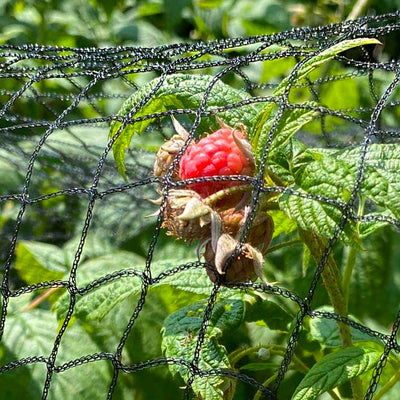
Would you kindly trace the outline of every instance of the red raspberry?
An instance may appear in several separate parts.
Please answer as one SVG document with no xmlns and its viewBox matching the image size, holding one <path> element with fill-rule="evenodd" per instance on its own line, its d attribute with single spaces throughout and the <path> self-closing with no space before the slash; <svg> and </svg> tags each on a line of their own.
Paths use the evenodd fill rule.
<svg viewBox="0 0 400 400">
<path fill-rule="evenodd" d="M 233 136 L 234 129 L 226 126 L 213 133 L 188 147 L 180 162 L 179 176 L 183 180 L 194 178 L 217 176 L 242 175 L 252 176 L 254 166 L 237 144 Z M 199 193 L 202 198 L 206 197 L 220 190 L 241 184 L 239 183 L 226 181 L 224 182 L 208 182 L 189 185 L 189 188 Z M 236 137 L 243 140 L 243 134 L 239 131 L 235 131 Z"/>
</svg>

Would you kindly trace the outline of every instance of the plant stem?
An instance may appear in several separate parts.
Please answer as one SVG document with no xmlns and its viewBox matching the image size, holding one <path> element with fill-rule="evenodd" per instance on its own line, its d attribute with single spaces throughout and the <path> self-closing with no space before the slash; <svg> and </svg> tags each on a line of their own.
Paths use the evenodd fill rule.
<svg viewBox="0 0 400 400">
<path fill-rule="evenodd" d="M 220 190 L 214 193 L 207 197 L 204 201 L 205 204 L 210 206 L 213 205 L 219 201 L 227 196 L 240 192 L 248 192 L 252 190 L 254 188 L 250 185 L 238 185 L 229 188 Z"/>
<path fill-rule="evenodd" d="M 262 348 L 267 349 L 267 348 L 271 351 L 271 355 L 275 354 L 284 357 L 286 351 L 285 347 L 277 345 L 263 346 L 261 345 L 248 348 L 241 351 L 235 352 L 233 358 L 229 361 L 233 367 L 240 359 L 247 355 L 254 353 Z M 292 358 L 293 363 L 297 365 L 299 371 L 303 372 L 305 374 L 311 369 L 305 364 L 294 354 Z M 276 373 L 263 382 L 263 386 L 266 387 L 277 378 L 277 373 Z M 328 393 L 333 400 L 340 400 L 340 397 L 332 390 L 328 391 Z M 261 392 L 257 391 L 253 399 L 253 400 L 257 400 L 261 397 Z"/>
<path fill-rule="evenodd" d="M 340 280 L 340 271 L 332 254 L 329 254 L 327 258 L 326 263 L 322 272 L 322 279 L 335 312 L 336 313 L 344 317 L 348 317 L 348 305 L 342 290 Z M 311 254 L 318 264 L 324 254 L 326 248 L 326 244 L 324 240 L 311 231 L 307 231 L 299 229 L 300 235 L 304 242 L 310 250 Z M 352 345 L 352 338 L 350 328 L 348 325 L 342 322 L 338 321 L 339 333 L 341 337 L 343 347 L 348 347 Z M 363 396 L 362 384 L 359 378 L 354 378 L 350 381 L 353 394 L 353 400 L 361 400 Z"/>
<path fill-rule="evenodd" d="M 384 385 L 380 391 L 375 394 L 374 399 L 375 400 L 379 400 L 400 380 L 400 371 L 397 371 L 388 382 Z"/>
<path fill-rule="evenodd" d="M 358 249 L 354 248 L 355 247 L 350 247 L 348 252 L 347 259 L 345 266 L 345 267 L 342 278 L 342 288 L 344 297 L 347 305 L 348 305 L 350 288 L 351 280 L 351 278 L 355 263 L 358 252 Z"/>
<path fill-rule="evenodd" d="M 269 247 L 266 253 L 267 254 L 271 253 L 285 247 L 289 247 L 294 245 L 303 243 L 302 240 L 298 239 L 294 239 L 294 240 L 289 241 L 277 244 L 277 245 Z"/>
<path fill-rule="evenodd" d="M 275 373 L 266 380 L 264 381 L 262 385 L 265 387 L 266 387 L 275 380 L 278 374 L 279 373 Z M 261 391 L 257 391 L 254 397 L 253 396 L 253 400 L 259 400 L 262 394 Z"/>
<path fill-rule="evenodd" d="M 348 311 L 346 302 L 341 289 L 340 280 L 340 271 L 331 253 L 328 257 L 322 273 L 323 282 L 335 312 L 342 316 L 347 317 Z M 299 230 L 302 239 L 309 249 L 312 256 L 316 262 L 319 262 L 325 250 L 325 245 L 324 240 L 316 235 L 312 231 Z M 339 330 L 343 346 L 346 347 L 351 345 L 351 335 L 349 326 L 338 321 Z"/>
<path fill-rule="evenodd" d="M 278 355 L 283 357 L 286 351 L 285 347 L 277 345 L 260 345 L 258 346 L 250 347 L 242 350 L 242 351 L 235 352 L 229 356 L 232 367 L 235 367 L 236 363 L 242 358 L 250 354 L 254 354 L 255 353 L 262 348 L 270 351 L 272 355 Z M 292 358 L 293 363 L 297 365 L 299 371 L 306 373 L 309 371 L 309 367 L 305 364 L 294 354 Z"/>
<path fill-rule="evenodd" d="M 270 347 L 271 346 L 265 346 L 261 345 L 259 346 L 249 347 L 237 352 L 232 353 L 234 354 L 229 355 L 230 361 L 231 366 L 234 367 L 239 360 L 247 355 L 257 352 L 259 349 L 264 348 L 266 349 Z"/>
<path fill-rule="evenodd" d="M 350 287 L 351 283 L 351 278 L 352 274 L 355 264 L 358 253 L 358 248 L 350 247 L 347 256 L 345 267 L 342 278 L 342 288 L 346 303 L 347 307 L 348 307 Z M 360 196 L 357 216 L 362 216 L 364 212 L 364 208 L 365 200 Z M 361 223 L 357 222 L 357 232 Z"/>
</svg>

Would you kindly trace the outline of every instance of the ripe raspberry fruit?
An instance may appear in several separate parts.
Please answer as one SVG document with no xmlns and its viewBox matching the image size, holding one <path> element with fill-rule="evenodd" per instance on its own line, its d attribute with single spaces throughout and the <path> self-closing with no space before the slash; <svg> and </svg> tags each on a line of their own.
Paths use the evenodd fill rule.
<svg viewBox="0 0 400 400">
<path fill-rule="evenodd" d="M 194 178 L 217 176 L 242 175 L 252 176 L 254 172 L 254 160 L 251 151 L 250 143 L 244 138 L 244 133 L 234 129 L 226 125 L 222 125 L 220 129 L 188 147 L 180 162 L 179 176 L 183 180 Z M 189 185 L 189 188 L 197 192 L 204 198 L 220 190 L 239 185 L 241 183 L 225 181 L 226 182 L 208 182 Z"/>
</svg>

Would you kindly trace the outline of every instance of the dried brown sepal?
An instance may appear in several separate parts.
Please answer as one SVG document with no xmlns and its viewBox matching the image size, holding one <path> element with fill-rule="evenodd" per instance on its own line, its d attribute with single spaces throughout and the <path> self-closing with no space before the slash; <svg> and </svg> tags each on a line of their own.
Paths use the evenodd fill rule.
<svg viewBox="0 0 400 400">
<path fill-rule="evenodd" d="M 180 123 L 173 117 L 171 117 L 174 127 L 177 133 L 174 135 L 161 146 L 156 155 L 156 159 L 154 164 L 153 171 L 154 175 L 158 177 L 164 177 L 167 173 L 175 157 L 183 146 L 189 137 L 188 133 Z M 171 177 L 174 182 L 180 180 L 178 172 L 178 165 L 173 172 L 172 177 Z"/>
<path fill-rule="evenodd" d="M 235 142 L 239 148 L 243 153 L 248 160 L 249 162 L 249 167 L 251 171 L 252 172 L 247 175 L 253 175 L 255 168 L 255 160 L 250 142 L 247 140 L 246 135 L 244 138 L 245 132 L 242 131 L 242 135 L 238 135 L 238 131 L 233 131 L 233 133 L 232 134 Z"/>
<path fill-rule="evenodd" d="M 262 254 L 248 243 L 243 244 L 240 252 L 235 258 L 231 259 L 238 244 L 238 241 L 228 234 L 222 234 L 218 240 L 216 251 L 214 251 L 209 241 L 205 247 L 204 257 L 207 263 L 211 265 L 213 269 L 207 269 L 207 273 L 211 281 L 214 282 L 219 278 L 227 282 L 249 281 L 254 281 L 259 277 L 265 284 L 267 282 L 262 272 L 262 267 L 264 262 Z"/>
<path fill-rule="evenodd" d="M 274 223 L 272 218 L 267 212 L 258 212 L 255 217 L 249 232 L 247 240 L 248 243 L 257 248 L 262 245 L 261 250 L 263 254 L 266 252 L 271 242 L 274 230 Z M 227 233 L 234 237 L 238 238 L 243 227 L 248 209 L 237 211 L 233 208 L 220 212 L 222 223 L 222 229 L 223 233 Z"/>
<path fill-rule="evenodd" d="M 234 129 L 228 125 L 221 119 L 217 116 L 216 119 L 219 124 L 221 128 L 228 128 L 232 130 L 232 135 L 234 140 L 236 144 L 241 150 L 248 160 L 249 162 L 249 167 L 250 171 L 247 175 L 251 176 L 255 169 L 255 160 L 251 144 L 248 140 L 248 136 L 247 133 L 246 128 L 243 124 L 239 124 L 238 127 L 240 129 Z"/>
<path fill-rule="evenodd" d="M 163 224 L 162 226 L 167 229 L 167 234 L 175 236 L 180 239 L 190 240 L 197 239 L 204 239 L 210 237 L 211 233 L 211 215 L 214 211 L 208 206 L 204 204 L 200 196 L 195 192 L 191 190 L 170 190 L 167 200 L 166 205 Z"/>
<path fill-rule="evenodd" d="M 274 231 L 274 224 L 273 219 L 268 213 L 264 212 L 260 212 L 256 214 L 256 215 L 249 233 L 247 240 L 252 246 L 257 247 L 261 246 L 261 251 L 264 255 L 268 249 L 271 242 Z"/>
</svg>

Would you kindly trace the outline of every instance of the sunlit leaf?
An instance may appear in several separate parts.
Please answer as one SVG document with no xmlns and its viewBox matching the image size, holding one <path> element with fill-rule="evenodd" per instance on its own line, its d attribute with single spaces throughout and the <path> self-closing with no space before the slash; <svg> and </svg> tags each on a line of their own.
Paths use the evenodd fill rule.
<svg viewBox="0 0 400 400">
<path fill-rule="evenodd" d="M 313 400 L 323 393 L 336 387 L 346 382 L 351 379 L 361 375 L 367 371 L 375 367 L 383 351 L 379 351 L 375 346 L 369 346 L 367 341 L 363 347 L 351 347 L 343 348 L 335 352 L 325 356 L 311 368 L 304 378 L 297 387 L 291 400 Z"/>
</svg>

